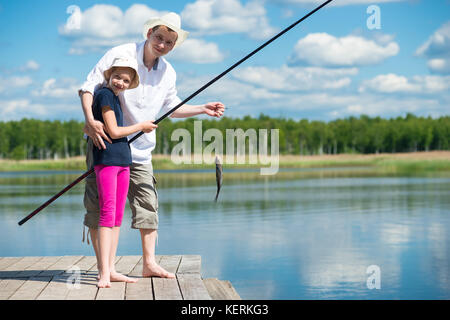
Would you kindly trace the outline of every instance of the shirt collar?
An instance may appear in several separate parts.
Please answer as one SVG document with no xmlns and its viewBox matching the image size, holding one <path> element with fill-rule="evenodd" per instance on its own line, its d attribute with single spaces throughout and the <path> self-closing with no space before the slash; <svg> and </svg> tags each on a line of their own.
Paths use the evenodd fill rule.
<svg viewBox="0 0 450 320">
<path fill-rule="evenodd" d="M 137 58 L 138 56 L 138 63 L 142 65 L 146 68 L 143 60 L 144 54 L 145 42 L 147 41 L 144 41 L 138 44 Z M 155 64 L 153 65 L 152 70 L 161 70 L 162 67 L 161 60 L 160 58 L 157 58 Z"/>
</svg>

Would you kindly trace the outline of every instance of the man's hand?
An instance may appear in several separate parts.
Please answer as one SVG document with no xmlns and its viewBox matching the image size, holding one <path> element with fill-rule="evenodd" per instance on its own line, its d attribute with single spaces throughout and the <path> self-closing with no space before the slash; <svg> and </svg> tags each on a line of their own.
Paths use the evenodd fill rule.
<svg viewBox="0 0 450 320">
<path fill-rule="evenodd" d="M 112 142 L 105 132 L 104 125 L 102 122 L 95 120 L 86 123 L 83 131 L 92 139 L 93 143 L 97 148 L 102 149 L 106 149 L 106 146 L 102 138 L 103 138 L 110 143 L 112 143 Z"/>
<path fill-rule="evenodd" d="M 220 102 L 209 102 L 204 105 L 204 113 L 210 116 L 219 118 L 224 114 L 225 106 Z"/>
</svg>

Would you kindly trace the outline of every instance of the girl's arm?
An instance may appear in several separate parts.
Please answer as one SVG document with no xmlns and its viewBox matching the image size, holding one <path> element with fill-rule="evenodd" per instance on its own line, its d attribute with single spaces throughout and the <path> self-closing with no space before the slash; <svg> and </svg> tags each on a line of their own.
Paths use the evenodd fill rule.
<svg viewBox="0 0 450 320">
<path fill-rule="evenodd" d="M 117 126 L 117 123 L 114 111 L 108 106 L 104 106 L 102 109 L 102 114 L 105 125 L 105 129 L 112 139 L 117 139 L 122 138 L 137 132 L 144 131 L 146 134 L 158 127 L 151 121 L 146 121 L 142 122 L 129 126 L 125 127 L 121 127 Z"/>
</svg>

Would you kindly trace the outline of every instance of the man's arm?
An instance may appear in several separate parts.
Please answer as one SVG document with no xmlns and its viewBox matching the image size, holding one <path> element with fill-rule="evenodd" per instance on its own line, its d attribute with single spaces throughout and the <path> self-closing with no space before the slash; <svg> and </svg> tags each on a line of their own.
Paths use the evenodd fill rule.
<svg viewBox="0 0 450 320">
<path fill-rule="evenodd" d="M 102 122 L 95 120 L 92 112 L 93 96 L 96 89 L 103 84 L 104 80 L 103 72 L 111 63 L 114 57 L 113 48 L 107 52 L 105 54 L 91 71 L 88 75 L 86 80 L 81 87 L 78 92 L 81 100 L 82 108 L 85 118 L 85 124 L 84 131 L 92 140 L 95 146 L 101 149 L 107 149 L 102 138 L 111 143 L 111 141 L 104 131 L 104 126 Z"/>
<path fill-rule="evenodd" d="M 225 109 L 224 105 L 220 102 L 210 102 L 203 105 L 189 105 L 185 104 L 180 107 L 174 112 L 171 115 L 172 118 L 185 118 L 194 116 L 202 114 L 207 114 L 207 115 L 219 118 L 223 115 Z"/>
<path fill-rule="evenodd" d="M 100 121 L 95 120 L 92 112 L 93 96 L 91 92 L 85 91 L 84 92 L 80 90 L 79 94 L 81 101 L 83 111 L 85 118 L 85 124 L 84 131 L 93 141 L 94 145 L 100 149 L 107 149 L 102 138 L 106 139 L 109 143 L 113 143 L 106 134 L 104 130 L 104 124 Z"/>
</svg>

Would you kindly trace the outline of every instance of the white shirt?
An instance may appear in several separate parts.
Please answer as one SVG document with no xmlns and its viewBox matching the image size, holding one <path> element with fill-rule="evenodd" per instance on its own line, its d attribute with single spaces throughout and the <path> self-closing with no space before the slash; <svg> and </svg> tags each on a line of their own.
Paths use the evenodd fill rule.
<svg viewBox="0 0 450 320">
<path fill-rule="evenodd" d="M 87 77 L 86 81 L 80 88 L 81 91 L 87 91 L 93 94 L 99 88 L 107 84 L 102 73 L 109 68 L 116 57 L 121 56 L 137 59 L 140 82 L 139 86 L 134 89 L 126 90 L 119 95 L 124 117 L 124 126 L 128 126 L 140 122 L 147 120 L 156 120 L 157 115 L 161 112 L 166 113 L 182 101 L 177 95 L 176 86 L 176 73 L 172 66 L 163 57 L 159 58 L 153 68 L 149 72 L 143 61 L 143 57 L 145 41 L 138 43 L 130 43 L 115 47 L 109 50 L 100 60 Z M 154 149 L 156 144 L 156 129 L 150 133 L 144 134 L 133 142 L 130 146 L 131 150 L 133 163 L 137 163 L 146 164 L 151 162 L 151 153 Z M 131 139 L 135 135 L 131 135 L 127 138 Z"/>
</svg>

